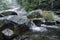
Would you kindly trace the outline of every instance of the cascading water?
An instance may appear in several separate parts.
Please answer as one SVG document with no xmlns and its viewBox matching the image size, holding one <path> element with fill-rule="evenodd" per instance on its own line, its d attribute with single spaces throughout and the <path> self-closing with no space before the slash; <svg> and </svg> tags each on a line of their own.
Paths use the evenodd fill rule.
<svg viewBox="0 0 60 40">
<path fill-rule="evenodd" d="M 52 25 L 48 26 L 46 25 L 42 25 L 39 27 L 37 26 L 33 23 L 32 22 L 29 28 L 32 32 L 38 32 L 39 34 L 42 33 L 41 36 L 43 36 L 43 39 L 42 40 L 46 40 L 46 38 L 49 38 L 49 40 L 59 40 L 58 37 L 59 36 L 54 35 L 56 33 L 51 33 L 49 30 L 53 31 L 51 32 L 56 32 L 58 30 L 55 30 L 59 27 L 51 26 Z M 3 6 L 1 7 L 3 8 L 0 8 L 2 11 L 0 12 L 4 12 L 11 11 L 17 12 L 19 18 L 18 19 L 21 17 L 24 16 L 26 17 L 27 13 L 26 15 L 27 12 L 23 9 L 20 9 L 20 7 L 17 3 L 16 0 L 1 0 L 2 4 L 6 4 Z M 13 21 L 15 21 L 18 20 L 13 18 Z M 47 35 L 50 33 L 48 33 L 49 31 L 52 35 Z M 9 16 L 11 17 L 8 17 L 8 19 L 11 18 L 13 16 Z M 12 39 L 15 40 L 17 40 L 17 38 Z M 18 22 L 20 21 L 21 23 L 21 21 L 20 19 Z M 25 20 L 22 21 L 23 23 Z M 37 11 L 39 11 L 38 9 Z M 52 28 L 53 30 L 51 30 Z M 37 33 L 36 35 L 38 35 Z M 5 9 L 5 10 L 4 11 L 4 9 Z M 19 9 L 21 10 L 18 10 Z M 11 20 L 12 19 L 10 19 L 10 20 Z M 40 37 L 40 36 L 39 35 L 39 37 Z M 45 39 L 44 38 L 45 36 Z"/>
<path fill-rule="evenodd" d="M 5 5 L 1 7 L 5 8 L 4 7 L 7 8 L 14 8 L 18 7 L 18 5 L 16 0 L 4 0 L 0 1 L 3 3 L 1 3 L 2 5 L 5 4 Z M 5 6 L 6 6 L 7 7 L 5 7 Z"/>
<path fill-rule="evenodd" d="M 7 9 L 8 7 L 11 9 L 8 9 L 7 10 L 5 9 L 5 10 L 0 11 L 0 13 L 3 13 L 4 12 L 12 11 L 17 13 L 17 16 L 11 16 L 11 15 L 7 17 L 0 18 L 0 20 L 2 19 L 3 20 L 6 19 L 11 21 L 14 21 L 14 22 L 19 22 L 19 23 L 22 23 L 26 21 L 23 21 L 24 20 L 28 18 L 26 16 L 28 15 L 26 13 L 28 13 L 23 8 L 22 9 L 20 9 L 20 6 L 17 4 L 17 0 L 2 0 L 2 3 L 5 3 L 6 5 L 5 6 L 7 6 Z M 23 20 L 20 20 L 20 17 L 24 17 L 22 18 Z M 16 18 L 18 18 L 17 21 L 16 21 Z M 11 20 L 10 19 L 11 19 Z M 19 21 L 20 21 L 20 22 Z M 22 22 L 21 22 L 22 21 Z"/>
</svg>

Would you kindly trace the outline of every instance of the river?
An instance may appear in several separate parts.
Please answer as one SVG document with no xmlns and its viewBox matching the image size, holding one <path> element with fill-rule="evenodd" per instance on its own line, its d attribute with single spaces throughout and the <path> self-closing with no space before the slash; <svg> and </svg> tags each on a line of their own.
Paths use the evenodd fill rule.
<svg viewBox="0 0 60 40">
<path fill-rule="evenodd" d="M 12 39 L 13 40 L 22 40 L 20 39 L 25 40 L 60 40 L 60 27 L 55 25 L 50 25 L 40 24 L 42 25 L 38 27 L 38 25 L 37 27 L 34 23 L 30 23 L 32 24 L 28 25 L 31 33 L 33 33 L 27 37 L 24 37 L 28 35 L 23 36 L 23 37 L 22 39 L 20 35 Z M 17 5 L 16 0 L 12 1 L 13 0 L 6 1 L 8 0 L 4 1 L 4 0 L 2 1 L 5 2 L 8 6 L 11 5 L 10 7 L 14 9 L 4 10 L 6 11 L 2 11 L 0 12 L 11 11 L 15 11 L 16 13 L 16 9 L 20 8 L 19 7 L 19 6 L 20 5 L 16 6 Z M 21 16 L 26 16 L 25 11 L 22 11 L 25 9 L 17 10 L 20 12 L 18 13 L 22 13 Z M 6 3 L 9 2 L 9 4 Z M 13 2 L 13 6 L 12 4 Z M 23 21 L 24 21 L 24 20 L 23 19 Z"/>
</svg>

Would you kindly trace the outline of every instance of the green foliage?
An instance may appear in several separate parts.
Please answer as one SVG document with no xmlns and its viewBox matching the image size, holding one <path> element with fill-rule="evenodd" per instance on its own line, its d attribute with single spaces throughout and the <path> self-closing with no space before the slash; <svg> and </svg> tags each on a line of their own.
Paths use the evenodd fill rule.
<svg viewBox="0 0 60 40">
<path fill-rule="evenodd" d="M 40 7 L 43 8 L 44 7 L 45 8 L 49 7 L 47 8 L 51 7 L 51 0 L 19 0 L 21 1 L 18 0 L 18 2 L 21 6 L 22 4 L 22 8 L 23 7 L 28 11 L 34 10 L 40 8 Z"/>
<path fill-rule="evenodd" d="M 39 0 L 21 0 L 20 2 L 20 6 L 21 4 L 23 8 L 24 7 L 27 11 L 30 11 L 36 8 L 39 3 Z"/>
<path fill-rule="evenodd" d="M 25 9 L 30 11 L 36 8 L 39 2 L 38 0 L 32 0 L 34 1 L 30 2 L 29 1 L 25 3 L 26 4 L 22 6 L 26 8 Z"/>
</svg>

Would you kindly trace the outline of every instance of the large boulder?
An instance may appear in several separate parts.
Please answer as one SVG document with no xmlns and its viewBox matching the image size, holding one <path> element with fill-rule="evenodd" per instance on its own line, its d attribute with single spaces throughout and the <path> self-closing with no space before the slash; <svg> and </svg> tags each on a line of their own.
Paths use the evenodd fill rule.
<svg viewBox="0 0 60 40">
<path fill-rule="evenodd" d="M 38 9 L 36 10 L 34 10 L 30 12 L 29 13 L 27 17 L 30 19 L 37 18 L 42 18 L 43 17 L 42 14 L 42 10 Z"/>
</svg>

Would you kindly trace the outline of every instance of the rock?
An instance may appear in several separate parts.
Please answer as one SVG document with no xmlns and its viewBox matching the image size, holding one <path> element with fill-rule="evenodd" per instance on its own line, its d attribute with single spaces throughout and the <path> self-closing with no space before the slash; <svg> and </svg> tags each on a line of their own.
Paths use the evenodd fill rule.
<svg viewBox="0 0 60 40">
<path fill-rule="evenodd" d="M 12 30 L 7 28 L 8 29 L 5 29 L 1 32 L 5 35 L 8 36 L 12 36 L 14 33 Z"/>
<path fill-rule="evenodd" d="M 24 24 L 18 26 L 19 33 L 20 35 L 29 34 L 29 30 L 30 31 L 28 26 Z"/>
<path fill-rule="evenodd" d="M 10 16 L 6 19 L 13 22 L 14 22 L 18 24 L 21 24 L 28 23 L 28 18 L 25 16 L 20 16 L 12 15 L 14 16 Z"/>
<path fill-rule="evenodd" d="M 32 21 L 36 24 L 34 25 L 41 26 L 41 22 L 42 24 L 41 20 L 34 20 Z"/>
<path fill-rule="evenodd" d="M 46 25 L 55 25 L 55 22 L 45 22 Z"/>
</svg>

